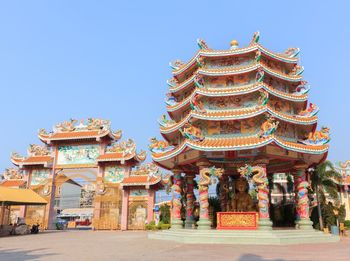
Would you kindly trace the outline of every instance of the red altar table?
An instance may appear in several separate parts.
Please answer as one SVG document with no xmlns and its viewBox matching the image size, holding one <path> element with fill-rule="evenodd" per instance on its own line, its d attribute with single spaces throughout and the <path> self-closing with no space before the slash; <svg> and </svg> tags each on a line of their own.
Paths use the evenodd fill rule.
<svg viewBox="0 0 350 261">
<path fill-rule="evenodd" d="M 257 217 L 258 213 L 256 212 L 217 212 L 217 229 L 224 229 L 231 230 L 229 229 L 244 230 L 253 230 L 257 229 Z"/>
</svg>

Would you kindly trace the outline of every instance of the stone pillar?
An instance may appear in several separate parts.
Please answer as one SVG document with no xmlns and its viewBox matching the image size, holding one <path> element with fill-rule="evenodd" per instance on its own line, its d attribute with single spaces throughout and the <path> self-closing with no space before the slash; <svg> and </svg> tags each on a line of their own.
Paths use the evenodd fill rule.
<svg viewBox="0 0 350 261">
<path fill-rule="evenodd" d="M 101 201 L 103 192 L 105 188 L 104 187 L 104 167 L 100 166 L 98 166 L 98 171 L 96 179 L 96 185 L 94 202 L 93 219 L 93 229 L 95 230 L 100 228 L 99 219 L 100 221 L 101 215 Z"/>
<path fill-rule="evenodd" d="M 267 167 L 268 161 L 266 160 L 261 160 L 255 163 L 258 165 L 256 166 L 258 171 L 262 171 L 258 179 L 260 183 L 256 182 L 256 183 L 258 190 L 258 196 L 259 216 L 258 229 L 261 230 L 272 230 L 272 223 L 270 219 L 269 212 L 269 189 L 267 175 L 267 170 L 266 165 Z"/>
<path fill-rule="evenodd" d="M 296 227 L 303 230 L 311 230 L 313 229 L 312 224 L 313 224 L 311 220 L 310 221 L 309 211 L 309 207 L 308 190 L 309 184 L 307 180 L 305 171 L 308 165 L 304 164 L 299 164 L 295 166 L 296 171 L 296 175 L 294 177 L 294 181 L 296 192 L 296 206 L 297 216 Z"/>
<path fill-rule="evenodd" d="M 193 214 L 194 204 L 194 175 L 186 175 L 186 183 L 187 187 L 186 196 L 187 201 L 186 206 L 186 215 L 185 228 L 189 228 L 189 229 L 193 228 L 194 222 Z"/>
<path fill-rule="evenodd" d="M 55 181 L 56 175 L 57 174 L 55 168 L 53 168 L 46 184 L 47 188 L 43 189 L 48 191 L 48 203 L 45 208 L 44 223 L 44 229 L 55 229 L 55 220 L 56 214 L 54 208 L 55 201 L 56 187 Z"/>
<path fill-rule="evenodd" d="M 172 212 L 171 225 L 171 229 L 182 229 L 183 227 L 183 222 L 181 219 L 181 209 L 182 205 L 181 200 L 182 189 L 181 170 L 173 170 L 174 175 L 173 176 L 172 197 Z"/>
<path fill-rule="evenodd" d="M 122 203 L 121 220 L 121 230 L 123 230 L 123 231 L 128 229 L 128 215 L 129 205 L 128 207 L 129 201 L 129 190 L 125 188 L 124 188 L 123 192 Z"/>
<path fill-rule="evenodd" d="M 148 224 L 152 221 L 154 220 L 153 213 L 154 204 L 155 198 L 155 191 L 150 189 L 148 191 L 149 194 L 148 199 L 148 207 L 147 220 Z"/>
<path fill-rule="evenodd" d="M 209 178 L 208 177 L 205 173 L 210 165 L 209 166 L 209 162 L 206 161 L 202 162 L 198 162 L 197 164 L 198 168 L 199 166 L 200 180 L 198 184 L 199 186 L 200 208 L 200 217 L 198 223 L 197 221 L 198 229 L 202 230 L 211 229 L 211 223 L 209 219 L 209 210 L 208 193 L 208 189 L 210 182 L 210 180 L 204 180 Z"/>
</svg>

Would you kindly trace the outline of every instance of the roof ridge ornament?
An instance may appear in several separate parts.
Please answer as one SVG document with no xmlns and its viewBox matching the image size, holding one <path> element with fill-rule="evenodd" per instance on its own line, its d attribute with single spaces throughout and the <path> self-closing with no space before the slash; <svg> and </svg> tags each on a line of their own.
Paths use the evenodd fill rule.
<svg viewBox="0 0 350 261">
<path fill-rule="evenodd" d="M 173 70 L 179 70 L 183 65 L 184 67 L 185 63 L 179 59 L 174 60 L 176 61 L 170 62 L 169 61 L 169 65 L 172 69 Z"/>
<path fill-rule="evenodd" d="M 16 168 L 8 168 L 3 172 L 2 177 L 6 180 L 19 180 L 23 179 L 23 171 L 20 170 Z"/>
<path fill-rule="evenodd" d="M 206 42 L 202 39 L 197 39 L 197 43 L 199 48 L 201 49 L 199 50 L 211 50 L 208 46 Z"/>
<path fill-rule="evenodd" d="M 50 151 L 48 147 L 44 145 L 30 144 L 28 149 L 27 151 L 29 156 L 33 157 L 34 156 L 49 156 L 51 152 Z"/>
<path fill-rule="evenodd" d="M 260 32 L 258 31 L 256 31 L 253 36 L 251 41 L 249 45 L 251 45 L 258 44 L 258 43 L 260 39 Z"/>
<path fill-rule="evenodd" d="M 289 58 L 294 58 L 299 55 L 300 51 L 300 49 L 299 48 L 291 47 L 292 48 L 288 48 L 284 53 L 281 54 L 287 56 Z"/>
</svg>

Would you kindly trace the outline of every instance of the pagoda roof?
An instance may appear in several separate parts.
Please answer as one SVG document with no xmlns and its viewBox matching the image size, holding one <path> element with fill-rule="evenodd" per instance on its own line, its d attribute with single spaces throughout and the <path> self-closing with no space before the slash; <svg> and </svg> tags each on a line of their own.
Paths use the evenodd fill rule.
<svg viewBox="0 0 350 261">
<path fill-rule="evenodd" d="M 295 64 L 299 61 L 297 57 L 291 57 L 284 53 L 279 53 L 273 52 L 264 47 L 258 43 L 252 43 L 249 47 L 238 48 L 227 50 L 222 50 L 202 49 L 197 52 L 188 62 L 184 63 L 180 66 L 178 68 L 174 68 L 173 73 L 174 77 L 175 76 L 179 75 L 189 69 L 190 67 L 195 66 L 199 57 L 220 57 L 240 55 L 249 53 L 259 51 L 265 55 L 274 59 L 287 63 Z"/>
<path fill-rule="evenodd" d="M 129 139 L 125 141 L 116 142 L 112 143 L 109 147 L 106 148 L 105 153 L 96 158 L 98 162 L 109 162 L 118 161 L 122 162 L 134 159 L 134 160 L 138 162 L 142 162 L 146 159 L 146 155 L 147 156 L 145 151 L 140 151 L 138 154 L 136 151 L 136 146 L 135 142 L 131 139 Z"/>
<path fill-rule="evenodd" d="M 255 71 L 261 69 L 266 73 L 282 80 L 293 82 L 300 82 L 302 79 L 302 75 L 287 74 L 279 72 L 280 71 L 273 70 L 262 63 L 258 62 L 247 66 L 233 67 L 227 67 L 212 69 L 205 68 L 201 68 L 197 69 L 195 73 L 190 77 L 181 83 L 169 87 L 170 92 L 175 93 L 180 91 L 184 89 L 189 85 L 194 84 L 194 80 L 197 75 L 208 76 L 221 76 L 236 75 Z"/>
<path fill-rule="evenodd" d="M 40 140 L 48 144 L 52 141 L 78 140 L 91 139 L 95 139 L 98 141 L 104 137 L 108 137 L 112 140 L 120 140 L 122 133 L 120 130 L 113 132 L 110 128 L 110 120 L 105 120 L 89 118 L 86 122 L 81 119 L 79 125 L 77 120 L 72 119 L 56 125 L 55 126 L 52 132 L 48 132 L 44 129 L 40 130 L 38 135 Z"/>
<path fill-rule="evenodd" d="M 342 178 L 341 186 L 342 185 L 350 185 L 350 160 L 348 160 L 344 162 L 338 162 L 334 164 L 335 169 L 341 174 Z"/>
<path fill-rule="evenodd" d="M 131 173 L 129 177 L 125 177 L 122 182 L 121 181 L 122 186 L 149 186 L 154 185 L 162 181 L 162 176 L 159 168 L 156 164 L 152 163 L 148 163 L 140 166 L 135 169 L 135 170 L 131 171 Z"/>
<path fill-rule="evenodd" d="M 160 153 L 152 153 L 152 157 L 155 162 L 160 162 L 174 157 L 189 149 L 204 151 L 234 151 L 251 149 L 258 148 L 271 144 L 276 144 L 276 145 L 285 149 L 297 152 L 309 154 L 325 154 L 328 150 L 328 145 L 305 145 L 300 143 L 288 141 L 274 135 L 270 135 L 269 137 L 261 138 L 256 135 L 251 136 L 223 138 L 225 137 L 211 138 L 207 137 L 202 141 L 195 141 L 187 139 L 178 146 L 172 150 L 166 152 Z"/>
<path fill-rule="evenodd" d="M 265 83 L 255 83 L 242 86 L 227 88 L 200 88 L 196 87 L 190 95 L 182 101 L 177 103 L 173 105 L 167 105 L 167 112 L 175 112 L 185 107 L 190 105 L 190 101 L 194 98 L 195 95 L 200 95 L 208 97 L 212 97 L 233 96 L 247 94 L 255 92 L 261 90 L 265 90 L 270 94 L 283 99 L 295 102 L 303 102 L 307 101 L 308 95 L 306 94 L 299 95 L 297 94 L 283 92 L 276 89 L 270 86 Z"/>
<path fill-rule="evenodd" d="M 267 113 L 280 120 L 291 123 L 295 124 L 306 125 L 312 125 L 317 123 L 317 116 L 306 117 L 297 115 L 289 115 L 285 113 L 278 112 L 266 104 L 265 106 L 258 106 L 247 108 L 228 110 L 206 110 L 206 112 L 191 111 L 189 114 L 180 121 L 176 123 L 165 126 L 161 126 L 160 129 L 161 134 L 166 134 L 171 133 L 177 131 L 192 119 L 211 120 L 219 121 L 222 120 L 236 120 L 245 119 L 253 117 Z"/>
<path fill-rule="evenodd" d="M 14 180 L 16 179 L 12 180 L 3 180 L 0 184 L 0 186 L 9 187 L 21 187 L 25 186 L 26 182 L 25 180 L 18 179 Z"/>
<path fill-rule="evenodd" d="M 40 165 L 47 166 L 51 164 L 52 164 L 53 160 L 50 149 L 46 146 L 37 145 L 35 144 L 31 144 L 28 149 L 27 152 L 28 156 L 24 157 L 14 152 L 11 156 L 12 163 L 18 166 Z"/>
</svg>

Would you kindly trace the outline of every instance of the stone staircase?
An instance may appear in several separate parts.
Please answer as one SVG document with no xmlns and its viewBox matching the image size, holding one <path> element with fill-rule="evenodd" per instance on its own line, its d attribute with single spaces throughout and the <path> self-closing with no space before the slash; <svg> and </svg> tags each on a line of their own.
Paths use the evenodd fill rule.
<svg viewBox="0 0 350 261">
<path fill-rule="evenodd" d="M 341 237 L 329 234 L 328 234 L 315 230 L 269 230 L 265 231 L 261 230 L 208 230 L 182 229 L 170 230 L 155 232 L 150 232 L 147 237 L 151 239 L 169 240 L 189 244 L 238 244 L 273 245 L 303 244 L 339 242 L 340 238 Z"/>
</svg>

